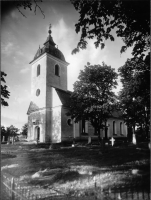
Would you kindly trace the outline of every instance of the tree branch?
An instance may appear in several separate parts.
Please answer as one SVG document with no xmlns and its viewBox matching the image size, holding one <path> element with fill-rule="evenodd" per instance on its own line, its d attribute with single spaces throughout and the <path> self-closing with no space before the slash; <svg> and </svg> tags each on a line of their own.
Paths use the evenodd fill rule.
<svg viewBox="0 0 151 200">
<path fill-rule="evenodd" d="M 20 12 L 23 17 L 27 18 L 21 11 L 19 8 L 19 6 L 17 6 L 18 11 Z"/>
<path fill-rule="evenodd" d="M 37 8 L 38 7 L 42 14 L 43 14 L 43 15 L 45 19 L 44 11 L 42 11 L 41 7 L 38 5 L 36 0 L 34 0 L 35 6 L 36 4 L 34 12 L 36 16 L 36 12 Z"/>
</svg>

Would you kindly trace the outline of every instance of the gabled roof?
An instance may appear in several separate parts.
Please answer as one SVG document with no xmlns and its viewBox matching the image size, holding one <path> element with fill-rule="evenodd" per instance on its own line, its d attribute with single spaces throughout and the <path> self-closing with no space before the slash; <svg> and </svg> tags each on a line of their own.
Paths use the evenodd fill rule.
<svg viewBox="0 0 151 200">
<path fill-rule="evenodd" d="M 72 93 L 71 91 L 66 91 L 59 89 L 55 88 L 58 95 L 60 99 L 62 104 L 64 105 L 62 106 L 69 107 L 70 97 Z M 122 112 L 120 111 L 114 110 L 111 115 L 110 117 L 117 118 L 122 118 Z"/>
<path fill-rule="evenodd" d="M 55 88 L 58 95 L 60 99 L 62 104 L 64 105 L 62 106 L 69 107 L 70 97 L 72 93 L 71 91 L 66 91 L 59 89 Z"/>
<path fill-rule="evenodd" d="M 40 110 L 39 109 L 39 107 L 31 101 L 28 109 L 27 114 L 28 115 L 33 112 L 36 111 Z"/>
<path fill-rule="evenodd" d="M 58 97 L 59 95 L 59 98 L 63 106 L 68 108 L 69 107 L 70 97 L 72 93 L 71 91 L 67 91 L 56 88 L 54 89 L 56 90 Z M 27 114 L 28 115 L 31 113 L 39 110 L 39 108 L 36 104 L 31 101 L 28 109 Z M 122 112 L 117 110 L 118 111 L 114 110 L 116 111 L 113 111 L 110 117 L 110 118 L 114 117 L 112 118 L 122 118 Z"/>
</svg>

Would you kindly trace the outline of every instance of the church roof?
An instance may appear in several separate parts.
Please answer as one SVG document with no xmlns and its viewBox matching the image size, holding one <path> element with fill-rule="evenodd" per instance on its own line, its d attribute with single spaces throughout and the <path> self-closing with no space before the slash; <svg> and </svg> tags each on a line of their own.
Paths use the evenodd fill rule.
<svg viewBox="0 0 151 200">
<path fill-rule="evenodd" d="M 61 89 L 55 88 L 56 91 L 58 96 L 59 96 L 59 98 L 63 106 L 68 108 L 69 107 L 69 103 L 71 99 L 70 98 L 70 97 L 72 93 L 72 92 L 67 90 L 67 91 Z M 34 112 L 39 110 L 39 108 L 36 104 L 31 101 L 27 112 L 27 115 L 30 115 L 30 113 Z M 122 116 L 122 112 L 118 110 L 114 110 L 111 114 L 109 118 L 120 118 L 121 120 Z"/>
<path fill-rule="evenodd" d="M 33 112 L 39 110 L 39 107 L 31 101 L 28 109 L 27 114 L 28 115 Z"/>
<path fill-rule="evenodd" d="M 65 62 L 66 62 L 65 58 L 63 54 L 59 49 L 54 46 L 57 44 L 55 44 L 51 35 L 51 25 L 48 32 L 49 34 L 45 42 L 43 47 L 41 49 L 39 45 L 39 48 L 36 53 L 34 57 L 34 58 L 30 63 L 32 62 L 42 55 L 42 54 L 47 53 L 48 53 L 53 56 Z"/>
<path fill-rule="evenodd" d="M 60 89 L 56 89 L 56 91 L 60 99 L 62 104 L 64 105 L 62 106 L 69 107 L 70 97 L 72 93 L 71 91 L 65 91 Z"/>
<path fill-rule="evenodd" d="M 59 89 L 55 88 L 58 95 L 60 99 L 62 104 L 64 105 L 62 106 L 69 107 L 70 97 L 72 93 L 71 91 L 66 91 Z M 114 118 L 122 118 L 122 112 L 117 110 L 114 110 L 111 114 L 111 116 L 109 117 Z"/>
</svg>

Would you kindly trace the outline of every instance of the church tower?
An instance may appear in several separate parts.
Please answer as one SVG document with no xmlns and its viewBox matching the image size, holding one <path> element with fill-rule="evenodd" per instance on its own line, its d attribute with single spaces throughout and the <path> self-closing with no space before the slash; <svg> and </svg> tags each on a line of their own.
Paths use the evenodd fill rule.
<svg viewBox="0 0 151 200">
<path fill-rule="evenodd" d="M 43 47 L 38 49 L 34 57 L 34 59 L 30 62 L 32 70 L 31 75 L 31 100 L 29 108 L 27 113 L 28 115 L 28 140 L 37 140 L 41 142 L 51 142 L 52 122 L 52 107 L 54 107 L 54 103 L 55 89 L 59 89 L 67 92 L 67 67 L 69 63 L 67 63 L 64 56 L 60 50 L 56 46 L 51 35 L 51 24 L 49 27 L 48 36 L 45 42 Z"/>
</svg>

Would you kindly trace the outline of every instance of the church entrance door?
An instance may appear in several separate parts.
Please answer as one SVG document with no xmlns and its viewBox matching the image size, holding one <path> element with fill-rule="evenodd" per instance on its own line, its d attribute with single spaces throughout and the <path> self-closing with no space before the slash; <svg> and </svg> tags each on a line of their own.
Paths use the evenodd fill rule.
<svg viewBox="0 0 151 200">
<path fill-rule="evenodd" d="M 40 141 L 40 127 L 36 127 L 36 137 L 37 141 Z"/>
</svg>

